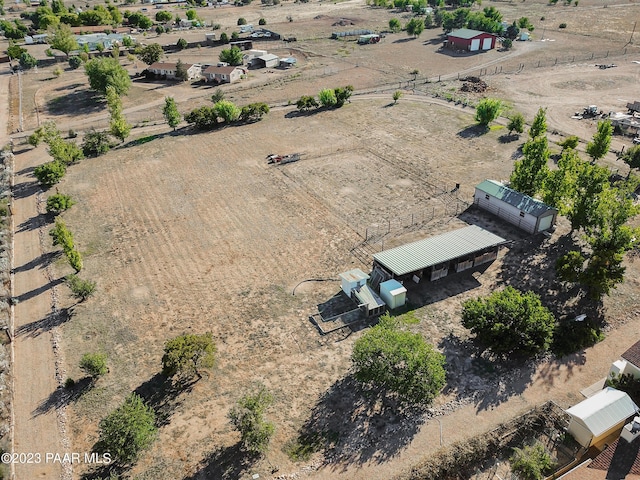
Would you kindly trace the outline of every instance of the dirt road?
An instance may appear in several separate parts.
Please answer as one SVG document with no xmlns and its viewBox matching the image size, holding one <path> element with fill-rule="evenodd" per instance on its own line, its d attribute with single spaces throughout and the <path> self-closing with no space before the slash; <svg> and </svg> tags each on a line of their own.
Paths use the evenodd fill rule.
<svg viewBox="0 0 640 480">
<path fill-rule="evenodd" d="M 13 454 L 27 454 L 18 458 L 12 469 L 13 479 L 60 478 L 63 467 L 58 463 L 47 462 L 46 453 L 64 453 L 64 447 L 59 429 L 58 406 L 60 398 L 55 392 L 59 384 L 55 376 L 55 357 L 52 343 L 55 335 L 50 314 L 52 306 L 51 283 L 47 275 L 41 243 L 41 235 L 47 236 L 43 229 L 44 217 L 38 213 L 37 196 L 38 188 L 32 176 L 32 167 L 41 162 L 37 156 L 31 152 L 15 155 L 13 201 L 12 201 L 14 236 L 13 279 L 13 294 L 19 301 L 14 308 L 13 334 L 14 422 Z M 0 105 L 4 105 L 0 112 L 0 145 L 8 144 L 7 125 L 8 86 L 10 75 L 4 73 L 0 78 Z"/>
</svg>

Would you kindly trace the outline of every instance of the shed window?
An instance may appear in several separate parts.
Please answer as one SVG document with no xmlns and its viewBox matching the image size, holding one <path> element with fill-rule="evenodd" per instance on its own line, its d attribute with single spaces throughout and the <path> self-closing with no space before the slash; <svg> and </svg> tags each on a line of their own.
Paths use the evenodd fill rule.
<svg viewBox="0 0 640 480">
<path fill-rule="evenodd" d="M 525 217 L 525 212 L 521 211 L 520 213 L 520 217 Z"/>
<path fill-rule="evenodd" d="M 485 199 L 488 200 L 489 200 L 490 197 L 489 194 L 485 194 Z"/>
</svg>

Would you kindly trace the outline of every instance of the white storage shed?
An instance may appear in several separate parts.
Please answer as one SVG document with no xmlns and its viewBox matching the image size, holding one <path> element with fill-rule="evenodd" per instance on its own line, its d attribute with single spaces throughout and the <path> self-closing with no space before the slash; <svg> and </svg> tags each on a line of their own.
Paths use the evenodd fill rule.
<svg viewBox="0 0 640 480">
<path fill-rule="evenodd" d="M 571 418 L 568 431 L 578 443 L 585 447 L 595 446 L 600 447 L 608 441 L 610 437 L 617 436 L 628 419 L 634 416 L 639 411 L 638 407 L 632 400 L 627 393 L 608 387 L 567 410 Z"/>
<path fill-rule="evenodd" d="M 516 191 L 494 180 L 486 180 L 475 187 L 474 204 L 492 213 L 527 232 L 533 234 L 550 230 L 555 222 L 559 210 L 529 196 Z"/>
<path fill-rule="evenodd" d="M 386 304 L 390 310 L 406 305 L 406 296 L 407 290 L 401 283 L 394 279 L 390 279 L 380 284 L 380 296 Z"/>
</svg>

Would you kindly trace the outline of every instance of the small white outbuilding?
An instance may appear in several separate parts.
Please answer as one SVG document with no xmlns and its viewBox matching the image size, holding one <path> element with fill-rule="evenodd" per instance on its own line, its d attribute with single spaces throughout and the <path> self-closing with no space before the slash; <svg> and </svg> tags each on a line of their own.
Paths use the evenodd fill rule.
<svg viewBox="0 0 640 480">
<path fill-rule="evenodd" d="M 618 390 L 611 387 L 608 387 L 565 411 L 571 416 L 568 432 L 585 448 L 592 446 L 601 447 L 612 437 L 617 437 L 625 423 L 640 410 L 627 393 Z"/>
<path fill-rule="evenodd" d="M 352 291 L 366 285 L 367 280 L 371 277 L 359 269 L 354 269 L 349 271 L 338 274 L 341 281 L 341 287 L 343 292 L 350 298 L 352 297 Z"/>
<path fill-rule="evenodd" d="M 380 296 L 390 310 L 392 310 L 405 305 L 407 289 L 398 281 L 394 279 L 390 279 L 380 284 Z"/>
</svg>

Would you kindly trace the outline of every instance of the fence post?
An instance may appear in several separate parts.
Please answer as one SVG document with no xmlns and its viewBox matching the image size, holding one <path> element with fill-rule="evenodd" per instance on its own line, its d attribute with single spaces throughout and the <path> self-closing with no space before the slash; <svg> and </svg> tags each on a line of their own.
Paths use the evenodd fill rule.
<svg viewBox="0 0 640 480">
<path fill-rule="evenodd" d="M 609 51 L 608 50 L 605 57 L 606 59 L 609 55 Z"/>
<path fill-rule="evenodd" d="M 592 60 L 594 58 L 594 54 L 592 51 L 591 58 Z"/>
<path fill-rule="evenodd" d="M 391 221 L 389 218 L 388 223 L 388 231 L 387 233 L 391 232 L 390 231 L 390 225 Z"/>
<path fill-rule="evenodd" d="M 368 239 L 368 227 L 366 227 L 365 232 L 365 241 L 369 240 Z"/>
<path fill-rule="evenodd" d="M 540 61 L 539 59 L 537 67 L 540 67 Z"/>
<path fill-rule="evenodd" d="M 557 65 L 558 60 L 557 57 L 556 57 L 554 65 Z"/>
</svg>

